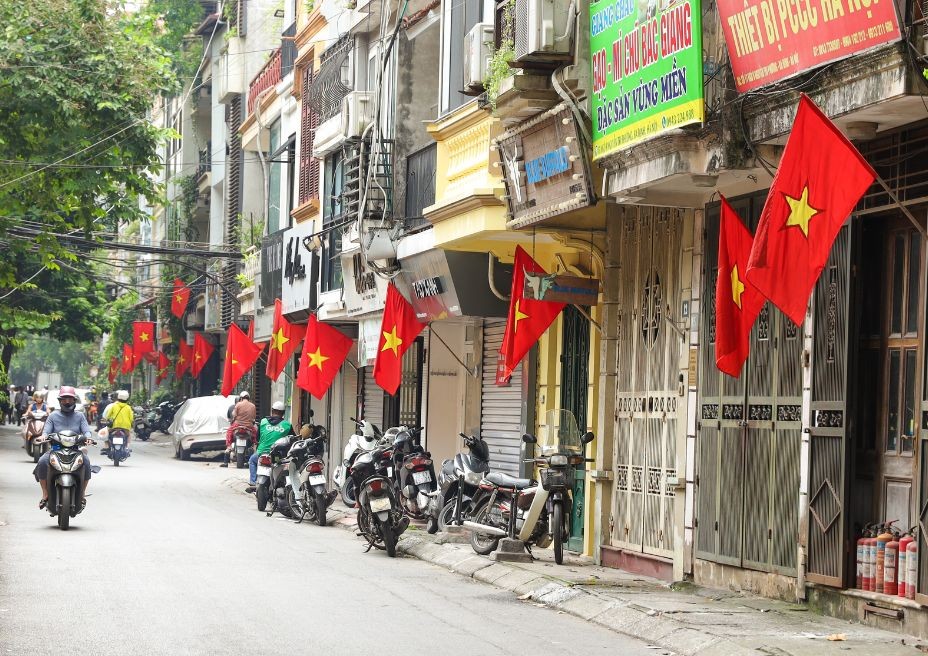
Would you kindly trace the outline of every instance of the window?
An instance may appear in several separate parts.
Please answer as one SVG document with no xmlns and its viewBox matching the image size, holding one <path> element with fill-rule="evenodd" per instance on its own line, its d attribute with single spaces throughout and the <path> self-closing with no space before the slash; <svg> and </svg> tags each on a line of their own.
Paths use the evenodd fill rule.
<svg viewBox="0 0 928 656">
<path fill-rule="evenodd" d="M 483 9 L 481 0 L 445 0 L 443 9 L 444 15 L 442 23 L 443 31 L 442 86 L 441 113 L 448 113 L 473 99 L 461 92 L 464 80 L 464 41 L 467 34 L 482 19 Z"/>
<path fill-rule="evenodd" d="M 342 227 L 337 227 L 342 221 L 343 203 L 344 167 L 342 153 L 337 152 L 325 160 L 323 194 L 323 228 L 334 228 L 327 232 L 323 250 L 322 267 L 322 292 L 342 288 L 342 270 L 340 256 L 342 248 Z"/>
<path fill-rule="evenodd" d="M 267 225 L 266 230 L 267 234 L 271 234 L 279 230 L 281 226 L 281 177 L 283 164 L 280 158 L 281 152 L 279 151 L 280 133 L 281 128 L 279 119 L 274 121 L 270 128 L 269 147 L 270 151 L 268 173 L 268 196 Z"/>
<path fill-rule="evenodd" d="M 299 187 L 298 198 L 301 205 L 312 199 L 318 198 L 319 192 L 319 161 L 312 156 L 315 131 L 318 125 L 318 116 L 311 102 L 310 97 L 314 74 L 310 67 L 304 70 L 301 89 L 300 157 L 299 168 Z"/>
<path fill-rule="evenodd" d="M 406 180 L 405 213 L 407 229 L 429 224 L 423 215 L 424 209 L 434 203 L 435 197 L 435 184 L 437 143 L 431 145 L 407 157 Z"/>
</svg>

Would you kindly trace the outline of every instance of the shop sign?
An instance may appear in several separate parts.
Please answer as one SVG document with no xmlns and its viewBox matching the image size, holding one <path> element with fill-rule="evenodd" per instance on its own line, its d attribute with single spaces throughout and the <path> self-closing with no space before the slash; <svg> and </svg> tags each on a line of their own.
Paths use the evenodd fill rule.
<svg viewBox="0 0 928 656">
<path fill-rule="evenodd" d="M 272 307 L 276 299 L 281 297 L 282 291 L 282 276 L 284 248 L 283 241 L 285 230 L 281 230 L 264 237 L 261 246 L 260 303 L 262 307 Z M 288 241 L 288 257 L 292 252 L 292 241 Z M 305 258 L 300 259 L 309 259 L 309 254 L 304 251 Z M 305 274 L 305 264 L 300 263 Z M 301 249 L 297 249 L 298 254 Z"/>
<path fill-rule="evenodd" d="M 530 299 L 572 304 L 583 306 L 597 306 L 600 283 L 599 279 L 554 274 L 542 275 L 529 274 L 526 270 L 524 274 L 524 283 L 523 296 Z"/>
<path fill-rule="evenodd" d="M 383 309 L 386 296 L 387 280 L 381 276 L 377 275 L 368 265 L 364 256 L 360 251 L 342 258 L 345 310 L 348 316 L 363 315 Z"/>
<path fill-rule="evenodd" d="M 317 277 L 314 273 L 318 267 L 318 255 L 306 249 L 303 243 L 303 239 L 313 234 L 314 221 L 306 221 L 283 231 L 281 238 L 281 251 L 282 261 L 278 271 L 280 282 L 282 311 L 284 315 L 296 315 L 301 318 L 316 309 L 316 287 Z M 273 305 L 273 298 L 269 304 L 265 303 L 262 292 L 262 305 Z"/>
<path fill-rule="evenodd" d="M 382 317 L 362 319 L 358 322 L 358 367 L 362 367 L 374 364 L 377 356 L 377 350 L 380 340 L 380 332 L 382 321 Z"/>
<path fill-rule="evenodd" d="M 825 0 L 821 2 L 788 2 L 784 0 L 718 0 L 718 7 L 737 90 L 744 92 L 785 79 L 810 69 L 902 39 L 895 3 L 872 0 Z"/>
<path fill-rule="evenodd" d="M 668 3 L 656 0 L 601 0 L 591 5 L 591 52 L 593 79 L 593 158 L 598 159 L 679 127 L 704 121 L 702 33 L 701 26 L 701 3 L 697 0 L 684 0 Z"/>
<path fill-rule="evenodd" d="M 221 318 L 221 288 L 214 280 L 221 278 L 222 274 L 221 269 L 221 263 L 216 259 L 208 268 L 211 275 L 211 281 L 207 283 L 206 288 L 204 328 L 206 332 L 222 331 Z"/>
<path fill-rule="evenodd" d="M 589 161 L 580 143 L 575 122 L 570 110 L 561 105 L 552 110 L 544 113 L 522 125 L 501 135 L 497 142 L 497 147 L 503 167 L 504 178 L 508 192 L 508 205 L 512 228 L 523 227 L 569 211 L 590 206 L 595 203 L 595 195 L 592 190 Z"/>
<path fill-rule="evenodd" d="M 444 291 L 444 287 L 442 283 L 442 277 L 434 276 L 412 281 L 411 286 L 414 293 L 417 298 L 427 298 L 441 295 Z"/>
<path fill-rule="evenodd" d="M 400 275 L 394 280 L 399 290 L 412 306 L 418 320 L 424 323 L 463 315 L 458 296 L 458 289 L 448 259 L 448 253 L 439 249 L 431 249 L 402 259 Z M 473 279 L 466 281 L 473 287 L 478 287 L 478 282 Z M 486 256 L 482 257 L 484 276 Z"/>
</svg>

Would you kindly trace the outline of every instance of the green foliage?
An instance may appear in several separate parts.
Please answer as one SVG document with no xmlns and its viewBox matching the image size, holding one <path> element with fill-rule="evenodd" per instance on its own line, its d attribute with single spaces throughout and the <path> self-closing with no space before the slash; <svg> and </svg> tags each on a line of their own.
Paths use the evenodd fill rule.
<svg viewBox="0 0 928 656">
<path fill-rule="evenodd" d="M 95 345 L 70 341 L 60 341 L 47 337 L 31 336 L 23 340 L 23 346 L 16 351 L 10 366 L 10 378 L 20 384 L 35 383 L 37 371 L 56 371 L 61 373 L 62 381 L 80 386 L 90 383 L 89 368 L 95 361 L 98 351 Z"/>
<path fill-rule="evenodd" d="M 513 12 L 516 0 L 508 0 L 503 15 L 503 27 L 499 47 L 494 49 L 488 65 L 487 77 L 484 83 L 484 87 L 488 101 L 495 110 L 500 87 L 504 80 L 512 76 L 513 71 L 509 64 L 514 58 Z"/>
<path fill-rule="evenodd" d="M 204 19 L 203 8 L 197 0 L 149 0 L 144 12 L 154 18 L 157 29 L 155 40 L 156 45 L 171 56 L 174 70 L 182 82 L 191 80 L 195 76 L 202 57 L 202 49 L 198 43 L 195 45 L 188 37 L 191 33 Z"/>
</svg>

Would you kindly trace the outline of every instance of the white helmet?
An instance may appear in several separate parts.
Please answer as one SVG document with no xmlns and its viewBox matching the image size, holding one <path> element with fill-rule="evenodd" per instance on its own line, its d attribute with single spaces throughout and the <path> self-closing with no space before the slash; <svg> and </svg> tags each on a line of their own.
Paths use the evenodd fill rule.
<svg viewBox="0 0 928 656">
<path fill-rule="evenodd" d="M 127 390 L 119 390 L 117 393 L 117 400 L 124 402 L 128 400 L 129 398 L 129 394 Z"/>
<path fill-rule="evenodd" d="M 281 401 L 276 401 L 278 402 L 273 403 L 271 409 L 275 411 L 284 412 L 286 408 L 285 404 Z"/>
<path fill-rule="evenodd" d="M 240 400 L 241 399 L 249 399 L 250 395 L 248 391 L 243 390 L 239 395 Z"/>
</svg>

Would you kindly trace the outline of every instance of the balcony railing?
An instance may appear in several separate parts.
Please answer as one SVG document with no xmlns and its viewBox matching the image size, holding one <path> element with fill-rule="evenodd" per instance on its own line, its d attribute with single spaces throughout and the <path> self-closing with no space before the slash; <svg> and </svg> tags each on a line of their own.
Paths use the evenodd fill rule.
<svg viewBox="0 0 928 656">
<path fill-rule="evenodd" d="M 198 151 L 198 164 L 195 175 L 196 179 L 199 180 L 207 173 L 211 171 L 211 143 L 208 141 L 206 147 Z"/>
<path fill-rule="evenodd" d="M 258 98 L 262 92 L 278 84 L 281 80 L 282 49 L 278 48 L 271 55 L 269 59 L 251 82 L 249 86 L 247 109 L 248 114 L 252 114 Z"/>
<path fill-rule="evenodd" d="M 296 21 L 282 32 L 281 57 L 281 79 L 286 78 L 292 71 L 298 52 L 295 40 L 297 28 Z"/>
</svg>

